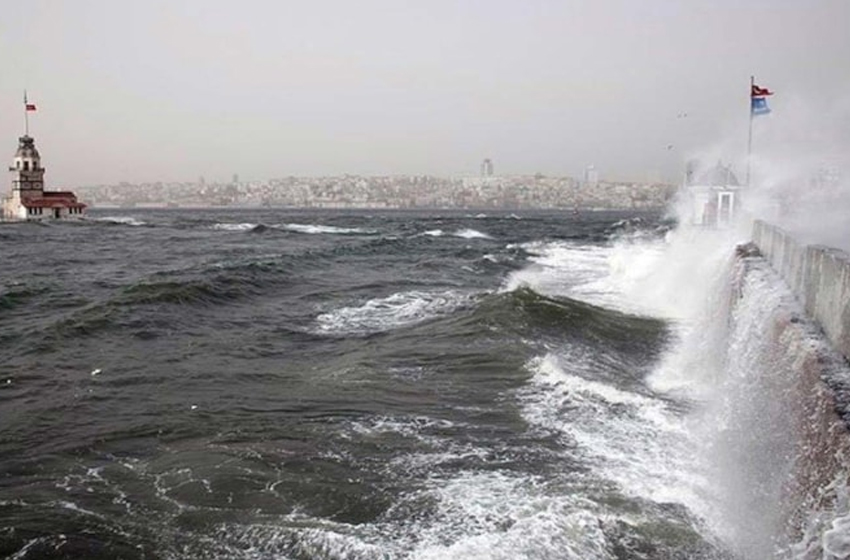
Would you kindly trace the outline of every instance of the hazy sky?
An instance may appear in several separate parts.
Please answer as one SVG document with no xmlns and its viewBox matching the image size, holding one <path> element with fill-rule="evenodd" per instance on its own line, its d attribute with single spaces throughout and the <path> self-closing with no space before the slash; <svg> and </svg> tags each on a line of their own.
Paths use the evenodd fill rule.
<svg viewBox="0 0 850 560">
<path fill-rule="evenodd" d="M 794 136 L 782 118 L 791 111 L 813 115 L 835 110 L 842 120 L 850 91 L 850 0 L 315 0 L 309 1 L 131 0 L 3 0 L 0 36 L 0 152 L 10 160 L 23 127 L 22 90 L 39 106 L 30 123 L 48 170 L 48 185 L 75 185 L 154 180 L 228 180 L 235 172 L 243 179 L 326 174 L 476 174 L 482 157 L 493 158 L 497 173 L 580 175 L 587 164 L 595 164 L 605 178 L 677 177 L 686 154 L 717 144 L 723 157 L 737 158 L 746 148 L 749 76 L 778 93 L 770 100 L 774 112 L 756 125 Z"/>
</svg>

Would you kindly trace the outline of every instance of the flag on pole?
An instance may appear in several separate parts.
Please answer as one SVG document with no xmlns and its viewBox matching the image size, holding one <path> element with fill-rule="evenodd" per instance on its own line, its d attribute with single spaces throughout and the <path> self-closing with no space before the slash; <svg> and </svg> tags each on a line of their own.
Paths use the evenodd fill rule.
<svg viewBox="0 0 850 560">
<path fill-rule="evenodd" d="M 768 106 L 766 97 L 774 94 L 769 89 L 760 87 L 754 84 L 751 87 L 751 115 L 755 116 L 767 114 L 771 112 L 770 108 Z"/>
<path fill-rule="evenodd" d="M 25 111 L 29 112 L 30 111 L 36 111 L 37 109 L 35 104 L 33 103 L 29 103 L 27 97 L 26 91 L 24 91 L 24 99 Z"/>
</svg>

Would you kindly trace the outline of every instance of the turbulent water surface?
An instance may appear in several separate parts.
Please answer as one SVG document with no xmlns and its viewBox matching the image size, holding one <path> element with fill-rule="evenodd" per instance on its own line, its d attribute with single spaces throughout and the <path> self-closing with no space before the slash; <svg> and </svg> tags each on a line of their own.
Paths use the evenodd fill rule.
<svg viewBox="0 0 850 560">
<path fill-rule="evenodd" d="M 686 425 L 689 403 L 647 383 L 671 340 L 671 324 L 644 310 L 628 290 L 640 262 L 623 263 L 624 249 L 651 254 L 666 228 L 656 217 L 618 214 L 506 214 L 170 210 L 98 212 L 83 223 L 0 224 L 0 554 L 18 558 L 269 558 L 310 559 L 727 558 L 705 523 L 710 500 Z"/>
</svg>

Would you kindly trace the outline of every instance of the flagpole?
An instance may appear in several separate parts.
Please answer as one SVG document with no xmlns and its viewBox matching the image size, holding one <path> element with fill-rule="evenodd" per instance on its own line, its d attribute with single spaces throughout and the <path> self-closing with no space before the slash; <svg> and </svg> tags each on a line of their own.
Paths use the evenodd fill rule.
<svg viewBox="0 0 850 560">
<path fill-rule="evenodd" d="M 28 103 L 27 97 L 26 90 L 24 90 L 24 103 L 25 125 L 25 136 L 29 136 L 28 119 L 28 111 L 27 107 Z"/>
<path fill-rule="evenodd" d="M 748 144 L 747 150 L 746 173 L 746 179 L 745 186 L 750 187 L 751 165 L 752 143 L 753 117 L 753 98 L 754 76 L 751 75 L 751 84 L 749 101 L 748 105 L 749 113 L 749 121 Z"/>
</svg>

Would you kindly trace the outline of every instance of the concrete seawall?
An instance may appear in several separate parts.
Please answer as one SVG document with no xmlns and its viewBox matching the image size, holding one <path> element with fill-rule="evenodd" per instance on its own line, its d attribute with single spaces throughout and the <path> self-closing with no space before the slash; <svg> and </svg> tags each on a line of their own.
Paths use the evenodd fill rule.
<svg viewBox="0 0 850 560">
<path fill-rule="evenodd" d="M 727 414 L 725 428 L 716 446 L 719 457 L 731 457 L 724 475 L 731 489 L 725 503 L 734 525 L 742 530 L 734 537 L 743 558 L 780 558 L 837 560 L 850 558 L 850 477 L 850 368 L 848 363 L 850 326 L 850 255 L 825 246 L 808 246 L 798 243 L 792 235 L 766 222 L 755 222 L 752 238 L 762 255 L 739 251 L 733 264 L 729 312 L 721 319 L 727 322 L 727 350 L 723 360 L 726 376 L 721 394 Z M 776 272 L 790 288 L 777 286 Z M 775 554 L 765 553 L 773 547 Z"/>
<path fill-rule="evenodd" d="M 803 304 L 808 315 L 818 323 L 836 350 L 850 362 L 850 255 L 841 250 L 819 245 L 802 245 L 786 231 L 758 219 L 753 226 L 753 240 L 765 257 L 785 281 Z"/>
</svg>

